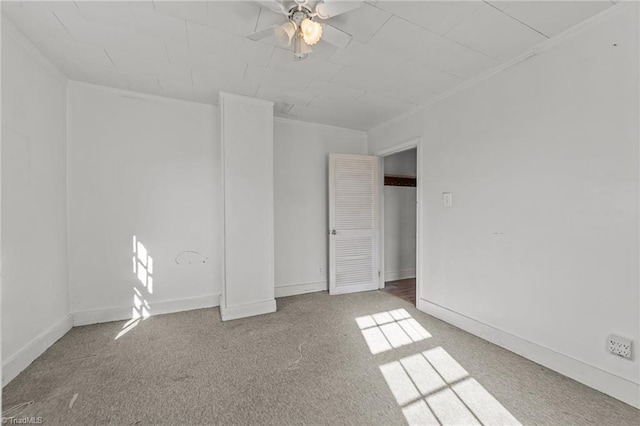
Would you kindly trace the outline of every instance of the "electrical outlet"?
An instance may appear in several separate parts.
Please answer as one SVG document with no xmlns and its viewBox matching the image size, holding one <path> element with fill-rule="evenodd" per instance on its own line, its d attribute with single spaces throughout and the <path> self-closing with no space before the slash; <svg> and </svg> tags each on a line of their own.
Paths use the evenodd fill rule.
<svg viewBox="0 0 640 426">
<path fill-rule="evenodd" d="M 607 345 L 609 352 L 619 356 L 631 359 L 632 357 L 632 341 L 623 337 L 611 334 L 607 339 Z"/>
<path fill-rule="evenodd" d="M 324 271 L 322 266 L 319 266 L 318 269 L 318 273 L 319 275 L 323 275 Z"/>
</svg>

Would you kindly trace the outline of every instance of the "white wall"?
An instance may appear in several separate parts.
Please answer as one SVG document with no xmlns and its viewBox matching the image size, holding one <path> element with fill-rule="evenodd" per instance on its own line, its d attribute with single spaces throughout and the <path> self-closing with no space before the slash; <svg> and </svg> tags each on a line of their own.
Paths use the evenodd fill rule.
<svg viewBox="0 0 640 426">
<path fill-rule="evenodd" d="M 221 287 L 221 247 L 222 241 L 220 201 L 220 163 L 217 107 L 144 95 L 80 83 L 71 82 L 69 88 L 69 207 L 71 303 L 76 325 L 131 317 L 135 285 L 150 305 L 151 314 L 217 305 Z M 132 241 L 133 235 L 143 244 L 153 260 L 153 292 L 149 292 L 132 271 Z"/>
<path fill-rule="evenodd" d="M 417 148 L 412 148 L 383 157 L 384 163 L 384 171 L 385 175 L 411 176 L 414 177 L 417 175 Z"/>
<path fill-rule="evenodd" d="M 630 403 L 640 405 L 640 356 L 631 361 L 611 355 L 604 348 L 608 333 L 622 334 L 640 344 L 638 216 L 639 137 L 638 76 L 638 4 L 619 10 L 572 37 L 468 89 L 372 131 L 369 135 L 371 152 L 422 136 L 420 194 L 423 204 L 422 224 L 424 244 L 421 308 Z M 453 208 L 442 207 L 441 192 L 453 192 Z"/>
<path fill-rule="evenodd" d="M 66 79 L 19 33 L 3 19 L 2 32 L 2 202 L 1 241 L 2 285 L 1 291 L 3 383 L 7 383 L 71 327 L 68 293 L 66 215 Z"/>
<path fill-rule="evenodd" d="M 365 133 L 341 128 L 276 118 L 274 125 L 275 213 L 275 275 L 276 297 L 328 289 L 327 261 L 328 250 L 328 153 L 367 154 L 367 137 Z"/>
<path fill-rule="evenodd" d="M 416 274 L 416 187 L 385 186 L 383 191 L 384 201 L 384 265 L 385 281 L 389 281 L 407 278 L 414 278 Z M 383 157 L 385 175 L 391 175 L 416 176 L 416 149 L 411 149 Z"/>
</svg>

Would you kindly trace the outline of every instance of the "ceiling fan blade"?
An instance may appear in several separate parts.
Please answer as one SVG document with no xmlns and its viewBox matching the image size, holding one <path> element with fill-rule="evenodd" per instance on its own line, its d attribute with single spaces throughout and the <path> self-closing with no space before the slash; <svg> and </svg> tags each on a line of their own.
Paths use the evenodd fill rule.
<svg viewBox="0 0 640 426">
<path fill-rule="evenodd" d="M 270 36 L 274 34 L 274 30 L 276 26 L 277 25 L 274 25 L 250 34 L 246 36 L 251 40 L 256 41 L 257 41 L 261 40 Z"/>
<path fill-rule="evenodd" d="M 358 8 L 362 5 L 362 1 L 347 1 L 325 0 L 318 3 L 315 8 L 315 12 L 319 18 L 324 19 L 328 19 L 333 17 L 350 11 Z"/>
<path fill-rule="evenodd" d="M 261 6 L 276 13 L 283 14 L 288 17 L 288 12 L 280 1 L 276 0 L 253 0 L 254 2 L 259 4 Z"/>
<path fill-rule="evenodd" d="M 332 44 L 340 48 L 344 48 L 348 46 L 352 39 L 352 35 L 349 34 L 337 28 L 327 24 L 322 23 L 323 30 L 322 35 L 322 40 Z"/>
</svg>

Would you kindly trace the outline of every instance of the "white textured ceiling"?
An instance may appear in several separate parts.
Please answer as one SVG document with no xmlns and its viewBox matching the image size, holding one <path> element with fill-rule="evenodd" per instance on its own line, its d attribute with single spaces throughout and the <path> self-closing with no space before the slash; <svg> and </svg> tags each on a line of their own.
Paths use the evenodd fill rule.
<svg viewBox="0 0 640 426">
<path fill-rule="evenodd" d="M 319 42 L 308 59 L 294 63 L 291 51 L 277 47 L 273 37 L 257 42 L 247 40 L 246 34 L 283 22 L 284 18 L 250 1 L 170 2 L 161 1 L 111 2 L 2 2 L 2 13 L 71 79 L 169 97 L 215 104 L 219 90 L 276 101 L 276 115 L 355 129 L 366 130 L 438 95 L 475 76 L 487 72 L 550 37 L 612 6 L 614 1 L 380 1 L 368 1 L 359 8 L 326 21 L 353 36 L 353 40 L 345 49 L 339 49 L 323 41 Z"/>
</svg>

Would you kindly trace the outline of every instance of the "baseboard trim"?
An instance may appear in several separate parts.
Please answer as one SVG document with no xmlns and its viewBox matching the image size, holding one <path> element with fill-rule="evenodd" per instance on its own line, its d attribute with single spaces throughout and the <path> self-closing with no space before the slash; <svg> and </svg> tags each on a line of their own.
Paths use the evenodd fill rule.
<svg viewBox="0 0 640 426">
<path fill-rule="evenodd" d="M 275 298 L 285 297 L 315 292 L 326 291 L 328 290 L 328 285 L 327 281 L 319 281 L 317 282 L 313 282 L 296 284 L 279 286 L 275 286 Z"/>
<path fill-rule="evenodd" d="M 379 290 L 377 280 L 373 283 L 345 286 L 343 287 L 336 286 L 333 290 L 330 290 L 330 295 L 337 295 L 368 291 L 374 291 Z"/>
<path fill-rule="evenodd" d="M 415 268 L 410 270 L 389 271 L 385 271 L 385 281 L 391 281 L 410 278 L 416 278 L 416 272 Z"/>
<path fill-rule="evenodd" d="M 219 295 L 210 295 L 198 297 L 159 302 L 150 303 L 150 316 L 214 307 L 219 305 Z M 127 320 L 132 318 L 132 306 L 127 307 L 119 307 L 77 312 L 73 313 L 73 326 L 81 326 L 114 321 Z"/>
<path fill-rule="evenodd" d="M 73 326 L 72 316 L 68 314 L 50 327 L 5 361 L 2 365 L 2 386 L 6 385 L 41 355 L 58 340 L 64 336 Z"/>
<path fill-rule="evenodd" d="M 269 300 L 248 304 L 229 307 L 225 307 L 223 303 L 220 306 L 221 317 L 223 321 L 225 321 L 242 318 L 266 314 L 276 312 L 276 303 L 275 298 Z"/>
<path fill-rule="evenodd" d="M 424 312 L 524 357 L 568 377 L 635 407 L 640 409 L 640 385 L 636 383 L 540 345 L 491 326 L 469 317 L 421 298 L 418 303 L 418 309 Z"/>
</svg>

